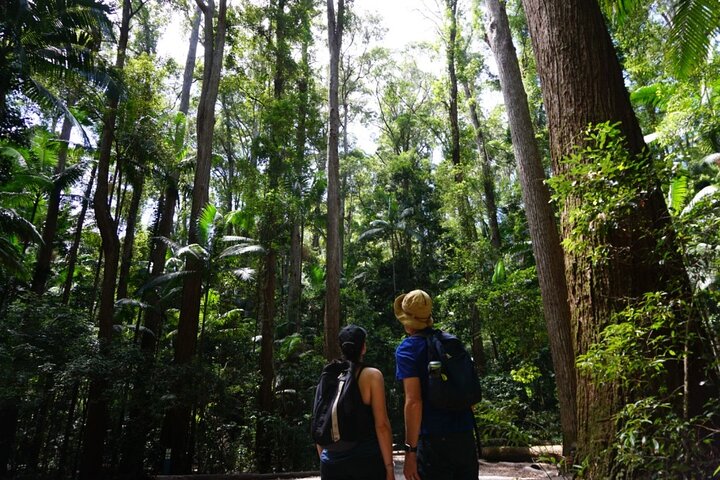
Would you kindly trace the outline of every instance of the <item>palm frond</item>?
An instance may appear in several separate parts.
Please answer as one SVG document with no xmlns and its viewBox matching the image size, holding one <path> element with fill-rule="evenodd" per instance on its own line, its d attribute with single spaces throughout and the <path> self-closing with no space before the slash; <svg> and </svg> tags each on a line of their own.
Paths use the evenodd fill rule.
<svg viewBox="0 0 720 480">
<path fill-rule="evenodd" d="M 0 207 L 0 230 L 6 235 L 14 235 L 23 240 L 33 241 L 39 244 L 44 244 L 41 236 L 34 225 L 11 209 Z"/>
<path fill-rule="evenodd" d="M 53 176 L 53 182 L 55 186 L 61 189 L 64 189 L 72 186 L 82 179 L 88 165 L 87 161 L 70 166 L 63 171 Z"/>
<path fill-rule="evenodd" d="M 640 0 L 600 0 L 599 4 L 605 15 L 613 19 L 615 22 L 620 23 L 624 22 L 628 15 L 637 8 L 640 3 Z"/>
<path fill-rule="evenodd" d="M 144 310 L 152 307 L 146 303 L 140 301 L 135 299 L 125 298 L 121 298 L 123 299 L 119 299 L 115 302 L 115 306 L 119 308 L 126 307 L 134 307 L 139 308 Z"/>
<path fill-rule="evenodd" d="M 139 295 L 150 289 L 173 281 L 184 277 L 192 274 L 193 272 L 184 270 L 179 272 L 174 272 L 158 276 L 152 279 L 143 285 L 137 290 L 137 294 Z"/>
<path fill-rule="evenodd" d="M 181 245 L 169 238 L 162 236 L 154 236 L 156 237 L 152 237 L 152 239 L 160 242 L 163 243 L 170 248 L 173 253 L 175 253 L 179 251 L 182 247 Z"/>
<path fill-rule="evenodd" d="M 198 238 L 203 245 L 207 245 L 209 241 L 212 232 L 215 219 L 217 214 L 217 210 L 215 206 L 209 203 L 203 208 L 203 209 L 197 221 Z"/>
<path fill-rule="evenodd" d="M 687 198 L 688 192 L 688 181 L 687 177 L 683 175 L 680 175 L 672 179 L 668 194 L 668 205 L 671 211 L 676 214 L 680 212 Z"/>
<path fill-rule="evenodd" d="M 256 270 L 248 267 L 244 268 L 236 269 L 232 271 L 232 274 L 238 278 L 243 281 L 248 281 L 246 282 L 252 281 L 255 277 Z"/>
<path fill-rule="evenodd" d="M 682 211 L 680 215 L 685 215 L 694 209 L 697 204 L 698 203 L 707 197 L 715 195 L 720 191 L 720 187 L 716 185 L 710 185 L 705 187 L 696 194 L 693 198 L 685 207 Z"/>
<path fill-rule="evenodd" d="M 668 39 L 670 58 L 677 75 L 681 77 L 687 77 L 698 64 L 705 61 L 712 36 L 712 34 L 720 29 L 720 0 L 676 0 L 673 24 Z"/>
<path fill-rule="evenodd" d="M 91 141 L 84 128 L 78 121 L 64 103 L 59 99 L 39 82 L 33 78 L 29 78 L 28 82 L 23 83 L 23 93 L 29 98 L 35 102 L 51 111 L 56 111 L 61 113 L 73 123 L 73 126 L 79 130 L 87 147 L 91 146 Z"/>
<path fill-rule="evenodd" d="M 0 236 L 0 267 L 4 268 L 9 273 L 18 277 L 23 278 L 27 277 L 27 272 L 20 259 L 20 253 L 13 243 L 6 238 Z"/>
<path fill-rule="evenodd" d="M 364 232 L 358 237 L 358 241 L 362 241 L 374 238 L 380 235 L 386 231 L 386 229 L 384 228 L 372 228 Z"/>
<path fill-rule="evenodd" d="M 255 241 L 255 240 L 248 237 L 238 236 L 233 236 L 227 235 L 229 236 L 224 236 L 222 237 L 222 241 L 227 242 L 241 242 L 250 243 Z"/>
<path fill-rule="evenodd" d="M 239 256 L 247 254 L 261 254 L 265 252 L 265 250 L 262 246 L 258 245 L 250 245 L 243 244 L 239 245 L 234 245 L 227 248 L 220 254 L 220 258 L 232 256 Z"/>
<path fill-rule="evenodd" d="M 181 247 L 176 253 L 177 256 L 183 258 L 187 256 L 191 256 L 199 260 L 203 260 L 208 258 L 208 254 L 207 250 L 198 244 L 191 244 L 186 246 Z"/>
</svg>

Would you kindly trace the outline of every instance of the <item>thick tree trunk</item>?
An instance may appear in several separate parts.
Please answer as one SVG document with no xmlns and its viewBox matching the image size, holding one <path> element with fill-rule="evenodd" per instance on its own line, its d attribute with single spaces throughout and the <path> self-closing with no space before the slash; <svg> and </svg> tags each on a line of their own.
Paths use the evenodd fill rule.
<svg viewBox="0 0 720 480">
<path fill-rule="evenodd" d="M 550 194 L 546 184 L 542 161 L 536 141 L 527 99 L 512 39 L 505 7 L 497 0 L 486 0 L 488 13 L 486 29 L 497 64 L 507 113 L 510 125 L 512 142 L 518 170 L 543 302 L 543 307 L 556 378 L 563 440 L 563 455 L 570 455 L 576 441 L 577 430 L 576 417 L 576 371 L 570 324 L 570 309 L 568 304 L 563 253 L 553 211 L 550 204 Z"/>
<path fill-rule="evenodd" d="M 341 274 L 340 241 L 340 220 L 341 216 L 340 205 L 339 178 L 339 127 L 340 123 L 339 110 L 339 62 L 344 22 L 344 0 L 338 0 L 337 17 L 335 13 L 334 0 L 327 0 L 328 36 L 330 59 L 329 98 L 329 121 L 327 161 L 328 183 L 327 205 L 326 280 L 326 290 L 324 324 L 324 353 L 327 360 L 339 357 L 340 353 L 338 338 L 341 320 L 340 303 L 340 278 Z"/>
<path fill-rule="evenodd" d="M 118 92 L 111 91 L 103 120 L 103 129 L 101 134 L 97 175 L 97 183 L 94 200 L 95 217 L 102 240 L 102 250 L 105 258 L 100 303 L 98 315 L 100 348 L 102 352 L 106 352 L 112 340 L 115 294 L 119 256 L 119 241 L 115 222 L 110 211 L 108 180 L 119 96 Z M 101 476 L 108 415 L 106 394 L 107 380 L 101 377 L 94 377 L 91 382 L 88 398 L 87 423 L 85 432 L 80 472 L 81 480 L 95 479 Z M 131 12 L 131 0 L 123 0 L 120 32 L 115 69 L 123 71 L 129 34 Z"/>
<path fill-rule="evenodd" d="M 638 161 L 646 161 L 648 172 L 653 168 L 649 159 L 641 154 L 646 147 L 623 81 L 622 71 L 598 4 L 593 0 L 569 0 L 561 2 L 547 2 L 539 0 L 523 0 L 536 58 L 550 130 L 550 143 L 554 169 L 559 175 L 567 171 L 566 155 L 573 151 L 574 146 L 583 142 L 582 133 L 591 123 L 618 122 L 629 152 L 637 156 Z M 566 273 L 573 331 L 577 354 L 585 354 L 593 344 L 602 341 L 601 333 L 612 321 L 613 315 L 648 292 L 665 291 L 686 300 L 689 290 L 685 270 L 675 247 L 667 209 L 657 183 L 648 185 L 649 193 L 639 196 L 636 210 L 620 219 L 612 230 L 601 238 L 588 239 L 590 248 L 606 247 L 610 253 L 604 261 L 592 262 L 586 254 L 566 251 Z M 613 384 L 596 385 L 587 374 L 579 374 L 577 383 L 578 461 L 588 460 L 587 478 L 609 478 L 614 461 L 611 448 L 617 428 L 614 416 L 625 403 L 635 401 L 639 391 L 628 392 Z M 576 226 L 569 213 L 584 200 L 571 194 L 566 200 L 561 220 L 563 235 L 568 237 Z M 668 391 L 683 390 L 682 366 L 670 364 L 663 380 Z M 693 377 L 686 398 L 692 411 L 703 403 L 699 383 Z M 689 357 L 692 375 L 702 375 L 702 368 L 695 365 L 696 353 L 691 351 Z"/>
<path fill-rule="evenodd" d="M 58 185 L 54 185 L 48 200 L 47 214 L 43 232 L 43 243 L 38 251 L 37 260 L 31 287 L 32 291 L 41 296 L 46 290 L 46 284 L 50 271 L 50 267 L 57 229 L 60 206 L 61 189 Z M 72 125 L 71 121 L 65 116 L 61 129 L 60 140 L 61 144 L 58 154 L 58 161 L 56 169 L 56 173 L 62 173 L 65 169 Z"/>
<path fill-rule="evenodd" d="M 204 34 L 204 43 L 205 47 L 202 91 L 198 108 L 197 129 L 197 160 L 188 232 L 188 244 L 199 243 L 196 226 L 202 210 L 208 204 L 210 175 L 212 162 L 212 148 L 215 120 L 215 109 L 221 72 L 226 31 L 226 0 L 220 0 L 217 12 L 217 28 L 212 29 L 216 11 L 214 0 L 209 0 L 206 5 L 200 0 L 196 1 L 203 12 L 205 21 Z M 175 363 L 179 366 L 188 364 L 195 355 L 199 322 L 199 314 L 202 295 L 202 262 L 192 257 L 187 257 L 186 270 L 192 273 L 185 277 L 175 350 Z M 190 443 L 191 405 L 182 395 L 178 386 L 178 405 L 170 411 L 168 424 L 173 431 L 169 434 L 171 453 L 171 473 L 186 473 L 190 471 L 192 459 L 190 454 L 192 447 Z"/>
</svg>

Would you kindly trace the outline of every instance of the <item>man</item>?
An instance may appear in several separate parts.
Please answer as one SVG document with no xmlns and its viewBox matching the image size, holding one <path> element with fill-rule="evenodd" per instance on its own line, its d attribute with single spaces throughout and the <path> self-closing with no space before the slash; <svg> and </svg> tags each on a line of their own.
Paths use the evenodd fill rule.
<svg viewBox="0 0 720 480">
<path fill-rule="evenodd" d="M 396 297 L 393 311 L 408 335 L 396 349 L 396 377 L 403 382 L 405 398 L 404 410 L 405 426 L 405 455 L 404 474 L 407 480 L 476 480 L 478 476 L 478 461 L 474 435 L 474 422 L 472 410 L 456 411 L 434 408 L 426 401 L 428 380 L 428 357 L 426 337 L 422 334 L 433 325 L 431 297 L 420 289 Z"/>
</svg>

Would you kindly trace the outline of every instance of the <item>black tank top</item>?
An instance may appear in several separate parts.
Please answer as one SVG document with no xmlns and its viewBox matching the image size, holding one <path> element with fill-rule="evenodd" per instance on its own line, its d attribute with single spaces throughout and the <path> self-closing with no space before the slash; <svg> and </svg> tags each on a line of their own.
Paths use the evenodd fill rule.
<svg viewBox="0 0 720 480">
<path fill-rule="evenodd" d="M 367 405 L 363 403 L 359 385 L 359 378 L 360 374 L 367 365 L 359 364 L 357 367 L 356 376 L 357 382 L 355 382 L 356 388 L 353 394 L 358 396 L 359 400 L 358 404 L 362 405 L 359 411 L 356 425 L 359 427 L 359 440 L 365 440 L 376 436 L 375 425 L 374 418 L 371 405 Z"/>
</svg>

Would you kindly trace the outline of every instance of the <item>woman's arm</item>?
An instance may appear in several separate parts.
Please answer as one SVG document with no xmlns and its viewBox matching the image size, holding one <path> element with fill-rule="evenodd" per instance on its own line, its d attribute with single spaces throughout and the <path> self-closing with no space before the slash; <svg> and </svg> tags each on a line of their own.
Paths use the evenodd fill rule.
<svg viewBox="0 0 720 480">
<path fill-rule="evenodd" d="M 392 452 L 392 432 L 387 412 L 383 374 L 378 370 L 373 368 L 368 371 L 370 383 L 370 403 L 373 413 L 376 433 L 386 470 L 386 480 L 394 480 L 394 468 Z"/>
</svg>

